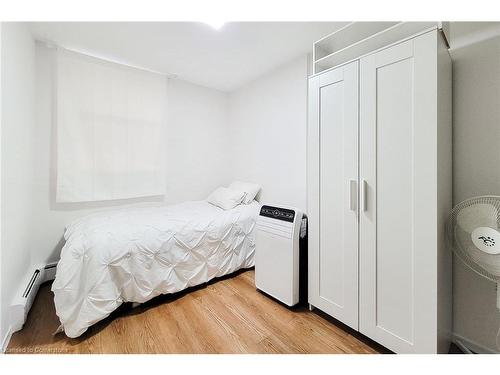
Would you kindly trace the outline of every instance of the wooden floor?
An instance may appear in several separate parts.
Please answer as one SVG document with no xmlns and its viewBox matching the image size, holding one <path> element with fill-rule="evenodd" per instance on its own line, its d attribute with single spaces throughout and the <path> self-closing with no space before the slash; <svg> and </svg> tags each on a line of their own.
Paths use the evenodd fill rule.
<svg viewBox="0 0 500 375">
<path fill-rule="evenodd" d="M 304 308 L 290 309 L 257 291 L 254 285 L 254 271 L 250 270 L 209 284 L 185 293 L 160 297 L 133 309 L 130 304 L 123 305 L 108 318 L 98 323 L 77 339 L 69 339 L 63 334 L 52 335 L 59 323 L 55 312 L 50 284 L 44 284 L 40 290 L 23 329 L 13 335 L 6 353 L 371 353 L 384 352 L 383 348 L 337 322 Z"/>
</svg>

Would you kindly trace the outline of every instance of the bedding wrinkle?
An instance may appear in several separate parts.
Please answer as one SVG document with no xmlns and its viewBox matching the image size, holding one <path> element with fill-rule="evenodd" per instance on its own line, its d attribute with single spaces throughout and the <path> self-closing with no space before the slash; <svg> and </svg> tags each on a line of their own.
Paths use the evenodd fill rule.
<svg viewBox="0 0 500 375">
<path fill-rule="evenodd" d="M 202 284 L 214 278 L 229 274 L 241 268 L 248 268 L 254 266 L 255 240 L 254 228 L 260 205 L 256 202 L 246 205 L 239 205 L 229 210 L 224 210 L 205 201 L 195 201 L 171 206 L 149 207 L 111 210 L 78 219 L 68 225 L 64 236 L 66 240 L 56 272 L 56 277 L 52 287 L 57 314 L 68 337 L 78 337 L 92 325 L 105 318 L 124 302 L 143 303 L 161 294 L 178 292 L 186 288 Z"/>
</svg>

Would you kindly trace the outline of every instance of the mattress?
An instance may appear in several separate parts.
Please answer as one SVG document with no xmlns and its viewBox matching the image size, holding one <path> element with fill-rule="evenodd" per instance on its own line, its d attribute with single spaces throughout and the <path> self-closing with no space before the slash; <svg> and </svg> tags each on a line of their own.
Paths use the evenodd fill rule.
<svg viewBox="0 0 500 375">
<path fill-rule="evenodd" d="M 205 283 L 214 278 L 232 273 L 238 269 L 252 267 L 254 263 L 255 239 L 254 228 L 260 205 L 255 201 L 248 205 L 240 205 L 233 209 L 225 211 L 204 201 L 194 201 L 171 206 L 147 207 L 115 210 L 86 216 L 71 223 L 65 230 L 65 240 L 52 289 L 54 293 L 55 309 L 67 337 L 78 337 L 92 325 L 105 318 L 124 302 L 143 303 L 161 294 L 174 293 L 189 287 Z"/>
</svg>

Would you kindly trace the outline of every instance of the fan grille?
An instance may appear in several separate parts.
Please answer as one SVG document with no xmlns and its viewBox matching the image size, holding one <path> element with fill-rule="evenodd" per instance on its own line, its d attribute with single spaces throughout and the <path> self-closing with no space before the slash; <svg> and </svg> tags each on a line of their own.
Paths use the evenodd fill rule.
<svg viewBox="0 0 500 375">
<path fill-rule="evenodd" d="M 479 226 L 488 227 L 498 230 L 500 226 L 500 196 L 482 196 L 468 199 L 455 206 L 451 213 L 450 218 L 447 224 L 447 237 L 449 246 L 452 252 L 458 256 L 466 265 L 479 274 L 495 282 L 500 282 L 500 255 L 491 254 L 487 254 L 478 249 L 472 242 L 471 236 L 472 230 Z"/>
</svg>

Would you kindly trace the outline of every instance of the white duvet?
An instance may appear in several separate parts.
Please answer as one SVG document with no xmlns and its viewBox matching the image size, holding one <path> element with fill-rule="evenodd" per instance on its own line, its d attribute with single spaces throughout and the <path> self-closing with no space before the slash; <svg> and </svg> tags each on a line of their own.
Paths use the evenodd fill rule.
<svg viewBox="0 0 500 375">
<path fill-rule="evenodd" d="M 66 243 L 62 250 L 55 280 L 52 286 L 57 314 L 68 337 L 79 337 L 90 326 L 106 317 L 124 302 L 144 302 L 158 295 L 177 292 L 189 287 L 204 283 L 213 278 L 229 274 L 241 268 L 254 266 L 254 228 L 260 205 L 255 201 L 248 205 L 240 205 L 231 210 L 225 211 L 204 201 L 198 201 L 169 206 L 115 210 L 88 216 L 75 221 L 68 226 L 65 233 Z"/>
</svg>

